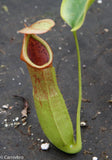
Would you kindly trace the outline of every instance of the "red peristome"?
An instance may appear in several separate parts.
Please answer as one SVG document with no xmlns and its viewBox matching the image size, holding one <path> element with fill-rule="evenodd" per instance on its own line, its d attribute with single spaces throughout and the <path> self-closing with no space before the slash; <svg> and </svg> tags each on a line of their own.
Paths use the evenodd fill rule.
<svg viewBox="0 0 112 160">
<path fill-rule="evenodd" d="M 39 66 L 41 66 L 47 63 L 48 63 L 49 59 L 49 55 L 47 49 L 46 50 L 45 46 L 35 39 L 31 37 L 30 37 L 27 50 L 28 56 L 31 61 L 35 64 Z"/>
</svg>

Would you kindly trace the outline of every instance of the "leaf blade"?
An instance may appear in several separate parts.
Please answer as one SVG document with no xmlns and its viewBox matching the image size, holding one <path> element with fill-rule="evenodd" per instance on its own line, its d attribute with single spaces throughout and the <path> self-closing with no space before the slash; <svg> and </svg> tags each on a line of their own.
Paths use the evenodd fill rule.
<svg viewBox="0 0 112 160">
<path fill-rule="evenodd" d="M 95 0 L 63 0 L 61 6 L 60 12 L 62 19 L 73 29 L 70 31 L 75 31 L 79 29 L 81 27 L 84 22 L 87 11 L 94 1 Z"/>
</svg>

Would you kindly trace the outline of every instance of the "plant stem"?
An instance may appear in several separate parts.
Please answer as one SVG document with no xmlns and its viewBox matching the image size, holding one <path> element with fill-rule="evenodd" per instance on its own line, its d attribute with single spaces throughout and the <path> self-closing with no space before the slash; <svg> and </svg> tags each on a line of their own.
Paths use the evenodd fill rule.
<svg viewBox="0 0 112 160">
<path fill-rule="evenodd" d="M 77 55 L 78 67 L 78 75 L 79 89 L 79 96 L 78 103 L 77 112 L 76 127 L 76 143 L 78 146 L 82 146 L 81 136 L 80 121 L 80 112 L 81 108 L 82 94 L 82 84 L 81 80 L 82 82 L 81 77 L 81 64 L 80 53 L 78 41 L 76 31 L 73 32 L 73 33 L 75 41 L 77 51 Z"/>
</svg>

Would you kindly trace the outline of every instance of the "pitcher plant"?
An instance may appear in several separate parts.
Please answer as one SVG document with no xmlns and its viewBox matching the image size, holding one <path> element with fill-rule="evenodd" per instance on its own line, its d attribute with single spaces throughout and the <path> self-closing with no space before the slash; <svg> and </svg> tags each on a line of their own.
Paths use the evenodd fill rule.
<svg viewBox="0 0 112 160">
<path fill-rule="evenodd" d="M 81 67 L 79 47 L 76 32 L 76 30 L 80 28 L 84 21 L 85 16 L 88 9 L 93 2 L 93 0 L 63 0 L 61 6 L 61 15 L 64 20 L 72 27 L 72 31 L 74 36 L 77 50 L 78 63 L 79 83 L 79 97 L 77 110 L 76 125 L 76 140 L 74 137 L 74 132 L 72 123 L 65 102 L 57 84 L 55 68 L 53 66 L 53 53 L 50 47 L 47 42 L 38 36 L 37 35 L 45 33 L 51 29 L 55 24 L 54 20 L 49 19 L 45 19 L 38 21 L 30 26 L 23 29 L 17 32 L 24 34 L 21 56 L 20 58 L 26 63 L 31 78 L 33 89 L 33 95 L 35 107 L 37 113 L 38 119 L 43 131 L 50 141 L 53 144 L 59 149 L 64 152 L 71 154 L 77 153 L 81 150 L 82 146 L 81 134 L 80 127 L 80 114 L 82 94 L 81 75 Z"/>
</svg>

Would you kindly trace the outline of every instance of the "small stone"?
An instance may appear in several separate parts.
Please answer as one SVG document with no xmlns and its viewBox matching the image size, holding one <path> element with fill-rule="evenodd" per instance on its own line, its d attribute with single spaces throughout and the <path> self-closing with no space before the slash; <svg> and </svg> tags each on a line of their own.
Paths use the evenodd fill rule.
<svg viewBox="0 0 112 160">
<path fill-rule="evenodd" d="M 7 122 L 7 119 L 4 119 L 4 122 Z"/>
<path fill-rule="evenodd" d="M 0 65 L 0 68 L 5 68 L 5 65 Z"/>
<path fill-rule="evenodd" d="M 99 115 L 102 113 L 100 111 L 96 113 Z"/>
<path fill-rule="evenodd" d="M 82 67 L 85 69 L 86 67 L 86 65 L 84 63 Z"/>
<path fill-rule="evenodd" d="M 21 81 L 20 83 L 19 81 L 18 85 L 22 85 Z"/>
<path fill-rule="evenodd" d="M 106 154 L 106 159 L 109 158 L 108 154 L 107 156 Z"/>
<path fill-rule="evenodd" d="M 4 126 L 7 128 L 8 126 L 7 122 Z"/>
<path fill-rule="evenodd" d="M 16 116 L 15 121 L 18 121 L 19 119 L 19 117 L 17 117 Z"/>
<path fill-rule="evenodd" d="M 31 137 L 32 136 L 35 134 L 31 133 Z"/>
<path fill-rule="evenodd" d="M 8 109 L 9 105 L 10 104 L 5 104 L 7 105 L 3 105 L 2 108 L 4 109 Z"/>
<path fill-rule="evenodd" d="M 97 3 L 100 4 L 102 3 L 102 0 L 97 0 Z"/>
<path fill-rule="evenodd" d="M 16 78 L 12 78 L 13 82 L 15 79 Z"/>
<path fill-rule="evenodd" d="M 19 126 L 20 124 L 20 122 L 14 122 L 15 127 L 16 126 Z"/>
<path fill-rule="evenodd" d="M 50 145 L 49 143 L 42 143 L 41 145 L 41 149 L 44 150 L 44 151 L 49 149 Z"/>
<path fill-rule="evenodd" d="M 92 160 L 98 160 L 98 157 L 92 157 Z"/>
<path fill-rule="evenodd" d="M 109 32 L 109 29 L 105 28 L 104 30 L 105 32 Z"/>
<path fill-rule="evenodd" d="M 57 48 L 60 50 L 62 50 L 62 47 Z"/>
<path fill-rule="evenodd" d="M 27 19 L 24 19 L 25 24 L 27 21 Z"/>
<path fill-rule="evenodd" d="M 39 141 L 42 143 L 45 141 L 42 139 Z"/>
<path fill-rule="evenodd" d="M 9 108 L 10 110 L 15 106 L 10 106 Z"/>
<path fill-rule="evenodd" d="M 86 127 L 87 126 L 86 121 L 85 123 L 84 121 L 80 123 L 81 128 L 82 127 Z"/>
<path fill-rule="evenodd" d="M 38 138 L 37 141 L 40 141 L 40 138 Z"/>
</svg>

